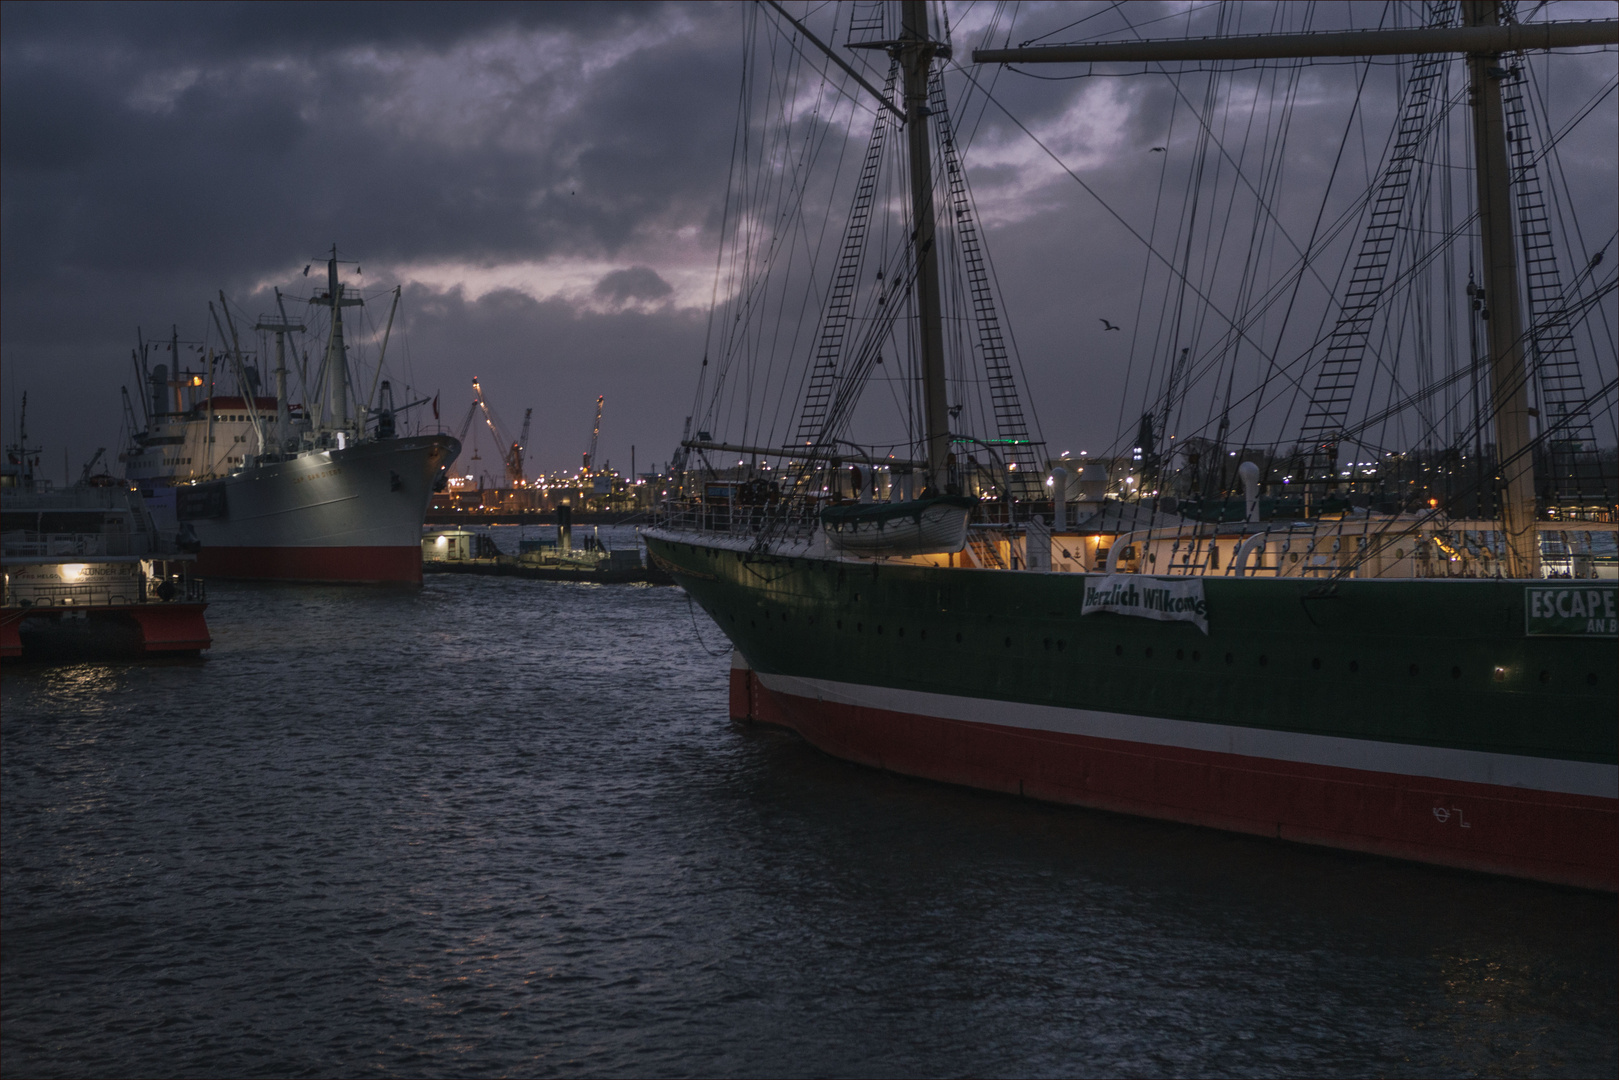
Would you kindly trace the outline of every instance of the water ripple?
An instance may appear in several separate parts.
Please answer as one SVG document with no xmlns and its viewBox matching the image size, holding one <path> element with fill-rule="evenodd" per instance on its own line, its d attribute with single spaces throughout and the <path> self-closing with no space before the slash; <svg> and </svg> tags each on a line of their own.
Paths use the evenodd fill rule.
<svg viewBox="0 0 1619 1080">
<path fill-rule="evenodd" d="M 7 671 L 0 694 L 0 881 L 0 1070 L 9 1075 L 737 1075 L 1613 1075 L 1618 1069 L 1619 946 L 1614 899 L 1036 804 L 905 780 L 831 760 L 786 736 L 725 721 L 726 662 L 701 650 L 679 591 L 434 576 L 420 592 L 220 585 L 210 617 L 217 644 L 205 662 Z"/>
</svg>

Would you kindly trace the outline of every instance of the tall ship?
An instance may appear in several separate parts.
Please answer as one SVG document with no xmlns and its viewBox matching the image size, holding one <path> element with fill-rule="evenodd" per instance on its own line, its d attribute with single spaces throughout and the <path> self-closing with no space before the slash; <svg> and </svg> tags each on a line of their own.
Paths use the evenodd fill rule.
<svg viewBox="0 0 1619 1080">
<path fill-rule="evenodd" d="M 1309 29 L 1312 5 L 1285 6 L 1302 32 L 977 50 L 979 63 L 1143 64 L 1174 91 L 1182 129 L 1143 156 L 1168 226 L 1132 229 L 1146 260 L 1132 356 L 1143 405 L 1097 458 L 1048 455 L 1025 390 L 962 155 L 980 116 L 996 108 L 994 67 L 957 67 L 967 105 L 952 107 L 944 77 L 953 52 L 942 8 L 908 1 L 845 6 L 819 35 L 779 3 L 750 6 L 745 79 L 711 329 L 681 463 L 647 547 L 732 641 L 731 715 L 791 729 L 830 754 L 895 772 L 1025 797 L 1602 891 L 1619 890 L 1619 609 L 1614 572 L 1613 420 L 1612 245 L 1557 257 L 1553 139 L 1536 140 L 1534 51 L 1619 43 L 1619 22 L 1517 24 L 1513 5 L 1482 2 L 1420 4 L 1420 24 L 1326 33 Z M 1388 143 L 1359 196 L 1321 205 L 1313 234 L 1292 233 L 1275 210 L 1293 161 L 1286 130 L 1309 57 L 1405 58 Z M 870 124 L 865 156 L 828 151 L 827 126 Z M 850 209 L 819 250 L 814 216 L 837 195 Z M 1356 100 L 1342 142 L 1358 139 L 1371 106 Z M 800 302 L 815 315 L 802 328 L 770 322 Z M 1240 25 L 1242 5 L 1218 5 L 1221 28 Z M 1298 296 L 1322 294 L 1306 328 Z M 1179 185 L 1186 204 L 1162 209 Z"/>
<path fill-rule="evenodd" d="M 441 432 L 410 435 L 401 430 L 402 413 L 426 400 L 397 405 L 383 366 L 399 298 L 396 288 L 373 369 L 364 373 L 353 363 L 344 325 L 344 310 L 362 306 L 364 298 L 339 278 L 336 247 L 327 262 L 326 288 L 306 301 L 324 324 L 324 347 L 314 362 L 289 339 L 312 329 L 289 317 L 279 289 L 276 313 L 253 324 L 254 331 L 275 337 L 274 395 L 263 394 L 258 366 L 250 361 L 224 293 L 210 309 L 220 346 L 204 351 L 200 372 L 185 368 L 177 330 L 170 343 L 173 365 L 147 366 L 144 347 L 134 360 L 147 390 L 142 403 L 145 422 L 127 405 L 127 421 L 136 434 L 122 458 L 128 482 L 140 489 L 179 542 L 197 554 L 197 573 L 204 578 L 419 584 L 421 580 L 420 534 L 429 501 L 459 452 L 459 440 Z"/>
</svg>

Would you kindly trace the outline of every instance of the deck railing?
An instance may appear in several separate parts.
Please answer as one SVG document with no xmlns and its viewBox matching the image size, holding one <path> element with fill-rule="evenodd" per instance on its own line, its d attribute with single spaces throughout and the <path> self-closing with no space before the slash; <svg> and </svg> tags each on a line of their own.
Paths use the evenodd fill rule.
<svg viewBox="0 0 1619 1080">
<path fill-rule="evenodd" d="M 64 556 L 149 556 L 154 553 L 151 538 L 143 533 L 45 533 L 19 530 L 5 533 L 3 540 L 4 554 L 8 556 L 41 557 Z"/>
<path fill-rule="evenodd" d="M 50 585 L 21 582 L 14 587 L 7 585 L 2 605 L 9 608 L 34 608 L 84 609 L 98 607 L 199 602 L 206 601 L 206 590 L 203 581 L 190 578 L 160 581 L 139 577 L 132 577 L 123 580 L 77 584 Z"/>
</svg>

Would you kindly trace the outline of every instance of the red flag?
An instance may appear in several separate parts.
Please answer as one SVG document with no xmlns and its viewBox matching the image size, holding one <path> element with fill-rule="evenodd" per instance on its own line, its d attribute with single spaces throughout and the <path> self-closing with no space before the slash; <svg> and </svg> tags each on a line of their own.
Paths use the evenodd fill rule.
<svg viewBox="0 0 1619 1080">
<path fill-rule="evenodd" d="M 436 392 L 432 407 L 435 420 L 439 419 L 440 415 L 439 408 L 439 395 Z"/>
</svg>

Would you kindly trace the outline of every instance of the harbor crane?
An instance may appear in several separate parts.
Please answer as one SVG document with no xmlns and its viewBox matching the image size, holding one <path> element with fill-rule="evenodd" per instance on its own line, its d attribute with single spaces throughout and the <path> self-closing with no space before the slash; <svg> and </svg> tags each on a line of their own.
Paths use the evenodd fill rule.
<svg viewBox="0 0 1619 1080">
<path fill-rule="evenodd" d="M 520 436 L 514 440 L 508 438 L 504 428 L 484 396 L 479 378 L 475 376 L 472 381 L 473 391 L 473 400 L 457 433 L 457 439 L 464 444 L 474 419 L 481 409 L 484 418 L 484 422 L 494 439 L 497 447 L 503 448 L 502 457 L 508 487 L 518 487 L 524 484 L 524 461 L 523 456 L 531 427 L 532 407 L 526 410 Z"/>
<path fill-rule="evenodd" d="M 600 394 L 597 401 L 595 418 L 588 448 L 583 455 L 583 464 L 582 473 L 588 475 L 595 459 L 604 404 L 605 396 Z"/>
</svg>

